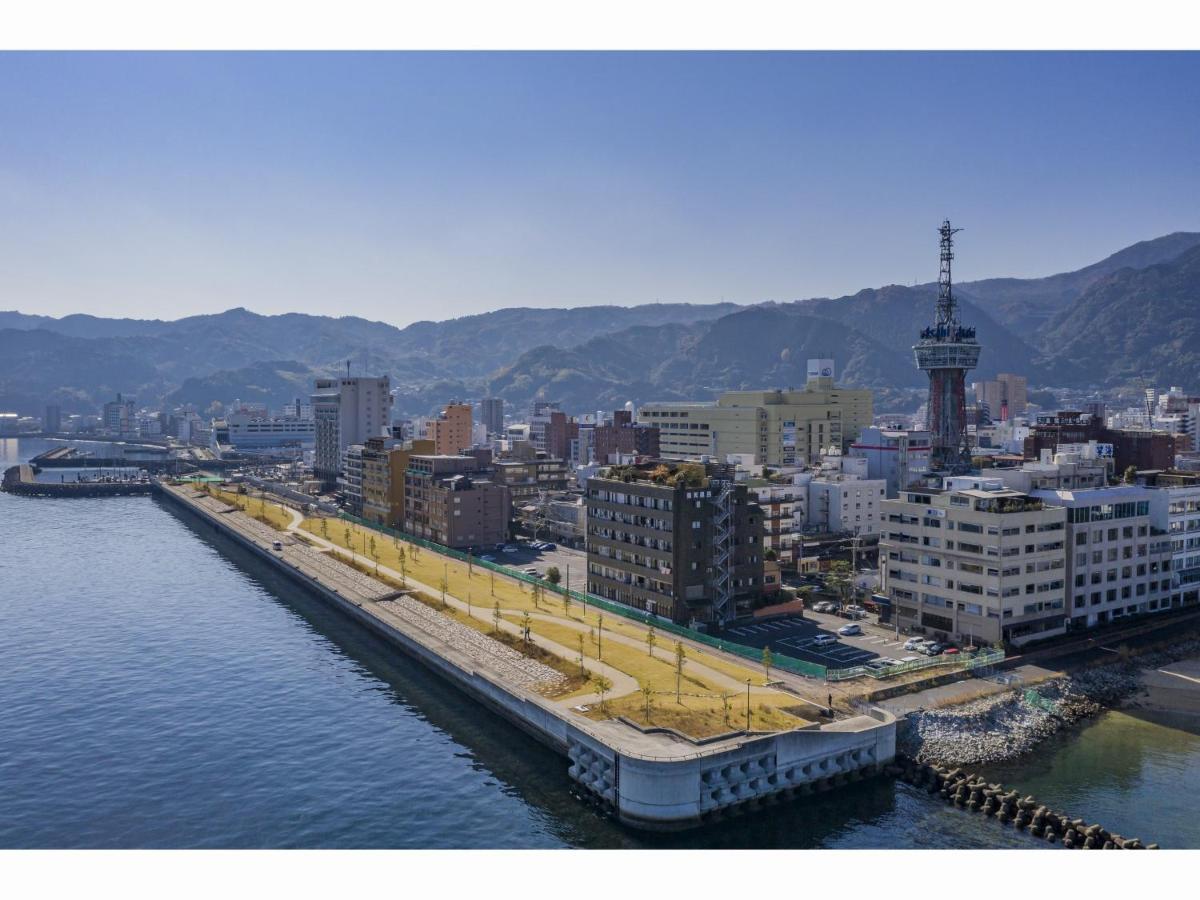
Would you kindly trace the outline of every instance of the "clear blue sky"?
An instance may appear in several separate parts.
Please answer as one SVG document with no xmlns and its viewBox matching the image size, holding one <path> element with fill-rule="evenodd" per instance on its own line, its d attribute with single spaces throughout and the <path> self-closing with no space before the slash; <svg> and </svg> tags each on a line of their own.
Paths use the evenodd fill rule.
<svg viewBox="0 0 1200 900">
<path fill-rule="evenodd" d="M 0 307 L 29 312 L 171 317 L 243 306 L 265 313 L 296 311 L 358 315 L 403 324 L 513 306 L 787 300 L 936 278 L 936 227 L 946 215 L 961 226 L 957 277 L 1038 276 L 1083 266 L 1137 240 L 1200 226 L 1200 54 L 567 54 L 6 54 L 0 64 Z"/>
</svg>

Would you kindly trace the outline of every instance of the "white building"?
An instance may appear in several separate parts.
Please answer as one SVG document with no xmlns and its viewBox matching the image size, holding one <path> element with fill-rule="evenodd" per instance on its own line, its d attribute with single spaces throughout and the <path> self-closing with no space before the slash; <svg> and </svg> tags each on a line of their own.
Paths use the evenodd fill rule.
<svg viewBox="0 0 1200 900">
<path fill-rule="evenodd" d="M 1160 487 L 1167 495 L 1168 519 L 1167 525 L 1168 537 L 1172 545 L 1171 580 L 1171 592 L 1173 605 L 1194 604 L 1200 601 L 1200 485 Z"/>
<path fill-rule="evenodd" d="M 298 418 L 287 416 L 272 416 L 258 412 L 240 411 L 228 415 L 224 421 L 224 443 L 236 448 L 274 447 L 292 445 L 312 447 L 315 440 L 315 422 L 310 418 Z M 214 420 L 214 432 L 221 430 L 221 425 Z"/>
<path fill-rule="evenodd" d="M 311 400 L 315 425 L 315 441 L 314 474 L 324 485 L 331 487 L 336 483 L 343 466 L 343 456 L 350 445 L 363 443 L 369 437 L 388 436 L 392 401 L 388 376 L 376 377 L 344 377 L 332 379 L 317 379 Z"/>
<path fill-rule="evenodd" d="M 987 469 L 988 475 L 999 479 L 1009 488 L 1026 493 L 1035 490 L 1079 490 L 1105 487 L 1113 474 L 1112 448 L 1110 444 L 1099 447 L 1094 440 L 1087 444 L 1073 445 L 1060 445 L 1058 452 L 1042 451 L 1040 461 L 1028 461 L 1017 467 Z"/>
<path fill-rule="evenodd" d="M 849 447 L 849 456 L 866 459 L 868 464 L 868 478 L 885 480 L 887 497 L 895 498 L 901 489 L 916 481 L 929 470 L 931 436 L 927 430 L 895 430 L 872 426 L 863 429 L 858 439 Z"/>
<path fill-rule="evenodd" d="M 883 501 L 885 521 L 880 543 L 881 591 L 892 600 L 898 624 L 922 633 L 967 642 L 993 643 L 1003 640 L 1016 644 L 1065 632 L 1067 611 L 1065 524 L 1066 510 L 1008 488 L 995 478 L 946 478 L 943 488 L 908 488 L 898 498 Z"/>
<path fill-rule="evenodd" d="M 1163 490 L 1129 485 L 1079 490 L 1034 490 L 1031 495 L 1051 506 L 1066 508 L 1066 574 L 1069 600 L 1068 623 L 1072 630 L 1106 624 L 1130 615 L 1166 609 L 1170 606 L 1171 578 L 1170 573 L 1171 545 L 1165 535 L 1166 499 Z"/>
</svg>

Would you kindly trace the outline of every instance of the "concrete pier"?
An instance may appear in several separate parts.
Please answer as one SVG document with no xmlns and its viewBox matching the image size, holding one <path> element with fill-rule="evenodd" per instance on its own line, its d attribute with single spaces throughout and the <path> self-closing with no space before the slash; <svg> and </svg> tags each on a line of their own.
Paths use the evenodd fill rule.
<svg viewBox="0 0 1200 900">
<path fill-rule="evenodd" d="M 570 776 L 588 796 L 628 826 L 651 830 L 675 830 L 694 827 L 734 811 L 835 786 L 879 771 L 895 757 L 896 719 L 883 709 L 822 725 L 815 723 L 791 731 L 763 734 L 736 733 L 703 743 L 665 732 L 645 732 L 615 719 L 596 722 L 531 690 L 525 677 L 514 677 L 510 654 L 490 653 L 487 641 L 507 651 L 507 646 L 489 637 L 468 649 L 446 640 L 436 610 L 409 610 L 393 601 L 397 591 L 289 534 L 285 534 L 187 485 L 176 485 L 156 480 L 155 491 L 171 506 L 193 516 L 283 572 L 298 583 L 405 652 L 567 759 Z"/>
<path fill-rule="evenodd" d="M 26 464 L 6 469 L 0 489 L 6 492 L 26 496 L 51 497 L 91 497 L 144 495 L 152 493 L 153 485 L 148 481 L 40 482 L 36 480 L 32 467 Z"/>
</svg>

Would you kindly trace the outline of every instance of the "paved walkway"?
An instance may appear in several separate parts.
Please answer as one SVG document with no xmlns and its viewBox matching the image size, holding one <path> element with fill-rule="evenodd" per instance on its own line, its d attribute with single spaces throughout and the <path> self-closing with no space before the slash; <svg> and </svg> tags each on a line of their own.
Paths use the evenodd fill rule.
<svg viewBox="0 0 1200 900">
<path fill-rule="evenodd" d="M 745 691 L 745 683 L 702 662 L 702 655 L 698 646 L 685 641 L 685 645 L 691 649 L 684 672 L 692 672 L 710 683 L 735 692 Z M 601 661 L 585 658 L 584 667 L 588 672 L 603 675 L 613 686 L 606 694 L 609 700 L 639 692 L 640 686 L 635 678 Z M 290 507 L 285 507 L 291 515 L 290 533 L 303 533 L 304 537 L 332 553 L 344 556 L 349 552 L 355 560 L 369 566 L 376 566 L 375 561 L 365 555 L 352 551 L 302 528 L 304 516 Z M 578 647 L 570 648 L 540 635 L 531 634 L 531 642 L 564 660 L 578 660 Z M 432 597 L 439 597 L 442 591 L 380 564 L 377 571 Z M 575 619 L 534 612 L 530 617 L 571 628 L 583 634 L 589 633 L 593 626 Z M 607 630 L 601 639 L 644 650 L 646 642 Z M 469 613 L 473 619 L 492 625 L 492 608 L 472 604 Z M 573 706 L 600 702 L 598 694 L 592 693 L 558 701 L 562 706 Z M 653 656 L 674 666 L 674 649 L 655 646 Z M 447 592 L 446 603 L 461 613 L 468 613 L 468 603 Z M 501 629 L 520 638 L 522 632 L 520 626 L 501 619 Z M 752 684 L 751 693 L 781 695 L 777 689 Z M 501 614 L 519 615 L 524 611 L 501 607 Z M 718 653 L 706 646 L 702 653 Z M 745 661 L 738 659 L 736 664 L 746 666 Z M 804 702 L 804 697 L 794 697 L 795 701 Z M 810 699 L 809 703 L 816 710 L 817 704 Z"/>
</svg>

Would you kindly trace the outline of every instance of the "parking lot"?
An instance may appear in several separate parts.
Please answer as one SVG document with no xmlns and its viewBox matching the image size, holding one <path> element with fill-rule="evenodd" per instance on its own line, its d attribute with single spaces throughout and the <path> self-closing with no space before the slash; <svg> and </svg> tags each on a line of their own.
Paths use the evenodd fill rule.
<svg viewBox="0 0 1200 900">
<path fill-rule="evenodd" d="M 901 635 L 898 640 L 894 632 L 865 620 L 858 621 L 864 633 L 853 636 L 839 636 L 836 631 L 850 621 L 837 616 L 806 611 L 803 619 L 795 616 L 742 623 L 722 632 L 720 638 L 755 648 L 767 646 L 774 652 L 837 669 L 862 665 L 880 657 L 899 659 L 916 654 L 902 649 L 907 636 Z M 815 645 L 814 640 L 821 634 L 834 636 L 838 643 L 822 647 Z"/>
<path fill-rule="evenodd" d="M 536 569 L 543 576 L 547 569 L 554 566 L 558 568 L 564 580 L 568 577 L 568 566 L 571 589 L 584 592 L 587 583 L 586 554 L 582 551 L 567 549 L 557 545 L 554 550 L 544 551 L 533 550 L 526 542 L 511 542 L 510 545 L 519 548 L 517 552 L 511 553 L 488 549 L 484 554 L 493 557 L 496 563 L 520 571 L 531 567 Z"/>
</svg>

